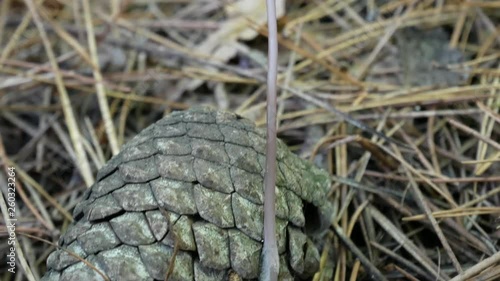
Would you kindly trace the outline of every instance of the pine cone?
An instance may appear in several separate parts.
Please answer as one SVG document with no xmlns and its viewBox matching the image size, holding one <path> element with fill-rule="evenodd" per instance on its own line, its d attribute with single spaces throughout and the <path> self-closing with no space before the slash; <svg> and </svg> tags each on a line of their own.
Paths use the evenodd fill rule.
<svg viewBox="0 0 500 281">
<path fill-rule="evenodd" d="M 59 241 L 60 247 L 47 258 L 48 271 L 41 280 L 105 280 L 98 272 L 113 280 L 166 280 L 193 280 L 200 281 L 227 280 L 236 276 L 245 280 L 258 278 L 263 235 L 263 182 L 265 158 L 265 132 L 256 128 L 253 123 L 234 114 L 205 108 L 197 108 L 182 112 L 175 112 L 145 129 L 123 147 L 122 151 L 108 162 L 98 173 L 96 182 L 84 195 L 83 201 L 76 206 L 73 213 L 74 221 Z M 312 240 L 312 230 L 320 228 L 317 224 L 326 217 L 330 207 L 326 194 L 330 183 L 328 174 L 291 153 L 284 143 L 278 140 L 278 160 L 276 198 L 278 245 L 280 257 L 280 280 L 300 280 L 310 278 L 319 268 L 319 252 Z M 87 264 L 72 256 L 68 251 L 84 259 Z"/>
</svg>

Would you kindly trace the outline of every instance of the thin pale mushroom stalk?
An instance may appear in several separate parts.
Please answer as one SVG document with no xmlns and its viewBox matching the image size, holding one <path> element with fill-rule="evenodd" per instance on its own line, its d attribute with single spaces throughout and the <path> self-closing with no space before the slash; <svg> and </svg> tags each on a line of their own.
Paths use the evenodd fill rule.
<svg viewBox="0 0 500 281">
<path fill-rule="evenodd" d="M 277 281 L 280 264 L 276 233 L 276 195 L 275 191 L 276 177 L 276 161 L 277 149 L 276 145 L 277 133 L 277 84 L 277 59 L 278 55 L 277 40 L 276 5 L 274 0 L 266 0 L 269 36 L 268 37 L 268 63 L 267 86 L 267 125 L 266 156 L 264 182 L 264 241 L 262 253 L 262 260 L 260 280 L 267 281 Z"/>
</svg>

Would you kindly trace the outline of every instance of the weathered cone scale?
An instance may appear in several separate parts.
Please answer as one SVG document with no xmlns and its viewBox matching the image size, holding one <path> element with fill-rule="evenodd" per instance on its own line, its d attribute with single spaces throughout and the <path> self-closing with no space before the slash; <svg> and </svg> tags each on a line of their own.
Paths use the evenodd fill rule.
<svg viewBox="0 0 500 281">
<path fill-rule="evenodd" d="M 75 208 L 73 213 L 74 221 L 59 241 L 61 248 L 50 254 L 47 260 L 48 271 L 41 280 L 105 280 L 101 274 L 112 280 L 165 280 L 168 273 L 168 280 L 194 280 L 198 281 L 225 280 L 237 276 L 245 281 L 258 279 L 263 235 L 263 182 L 265 158 L 265 132 L 256 128 L 252 122 L 231 113 L 204 108 L 196 108 L 182 112 L 175 112 L 145 129 L 123 147 L 122 151 L 108 162 L 98 173 L 96 182 L 85 194 L 83 200 Z M 319 268 L 319 250 L 312 241 L 311 229 L 320 228 L 318 224 L 330 208 L 326 196 L 330 183 L 328 174 L 294 155 L 283 142 L 278 141 L 277 198 L 276 202 L 278 242 L 280 257 L 280 280 L 308 280 Z M 84 259 L 87 264 L 70 255 L 68 251 Z"/>
</svg>

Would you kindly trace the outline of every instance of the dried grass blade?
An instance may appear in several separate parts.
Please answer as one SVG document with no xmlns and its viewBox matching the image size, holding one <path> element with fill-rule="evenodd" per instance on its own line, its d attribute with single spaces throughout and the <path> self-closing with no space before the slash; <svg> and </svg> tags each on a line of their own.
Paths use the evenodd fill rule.
<svg viewBox="0 0 500 281">
<path fill-rule="evenodd" d="M 97 49 L 94 32 L 90 7 L 89 0 L 83 0 L 82 3 L 88 42 L 92 63 L 93 75 L 96 81 L 95 85 L 98 99 L 99 107 L 104 121 L 104 125 L 112 153 L 114 155 L 118 154 L 119 152 L 118 140 L 117 140 L 115 127 L 113 123 L 109 109 L 108 102 L 106 98 L 106 91 L 104 86 L 103 79 L 102 75 L 98 67 L 99 66 L 99 62 L 97 53 Z"/>
<path fill-rule="evenodd" d="M 52 68 L 55 75 L 55 81 L 61 100 L 66 122 L 76 154 L 77 160 L 76 166 L 77 166 L 87 186 L 90 187 L 94 180 L 83 146 L 81 139 L 81 135 L 78 128 L 78 125 L 75 119 L 70 100 L 63 81 L 56 59 L 46 32 L 42 23 L 36 7 L 32 0 L 25 0 L 26 5 L 28 6 L 41 37 Z"/>
</svg>

